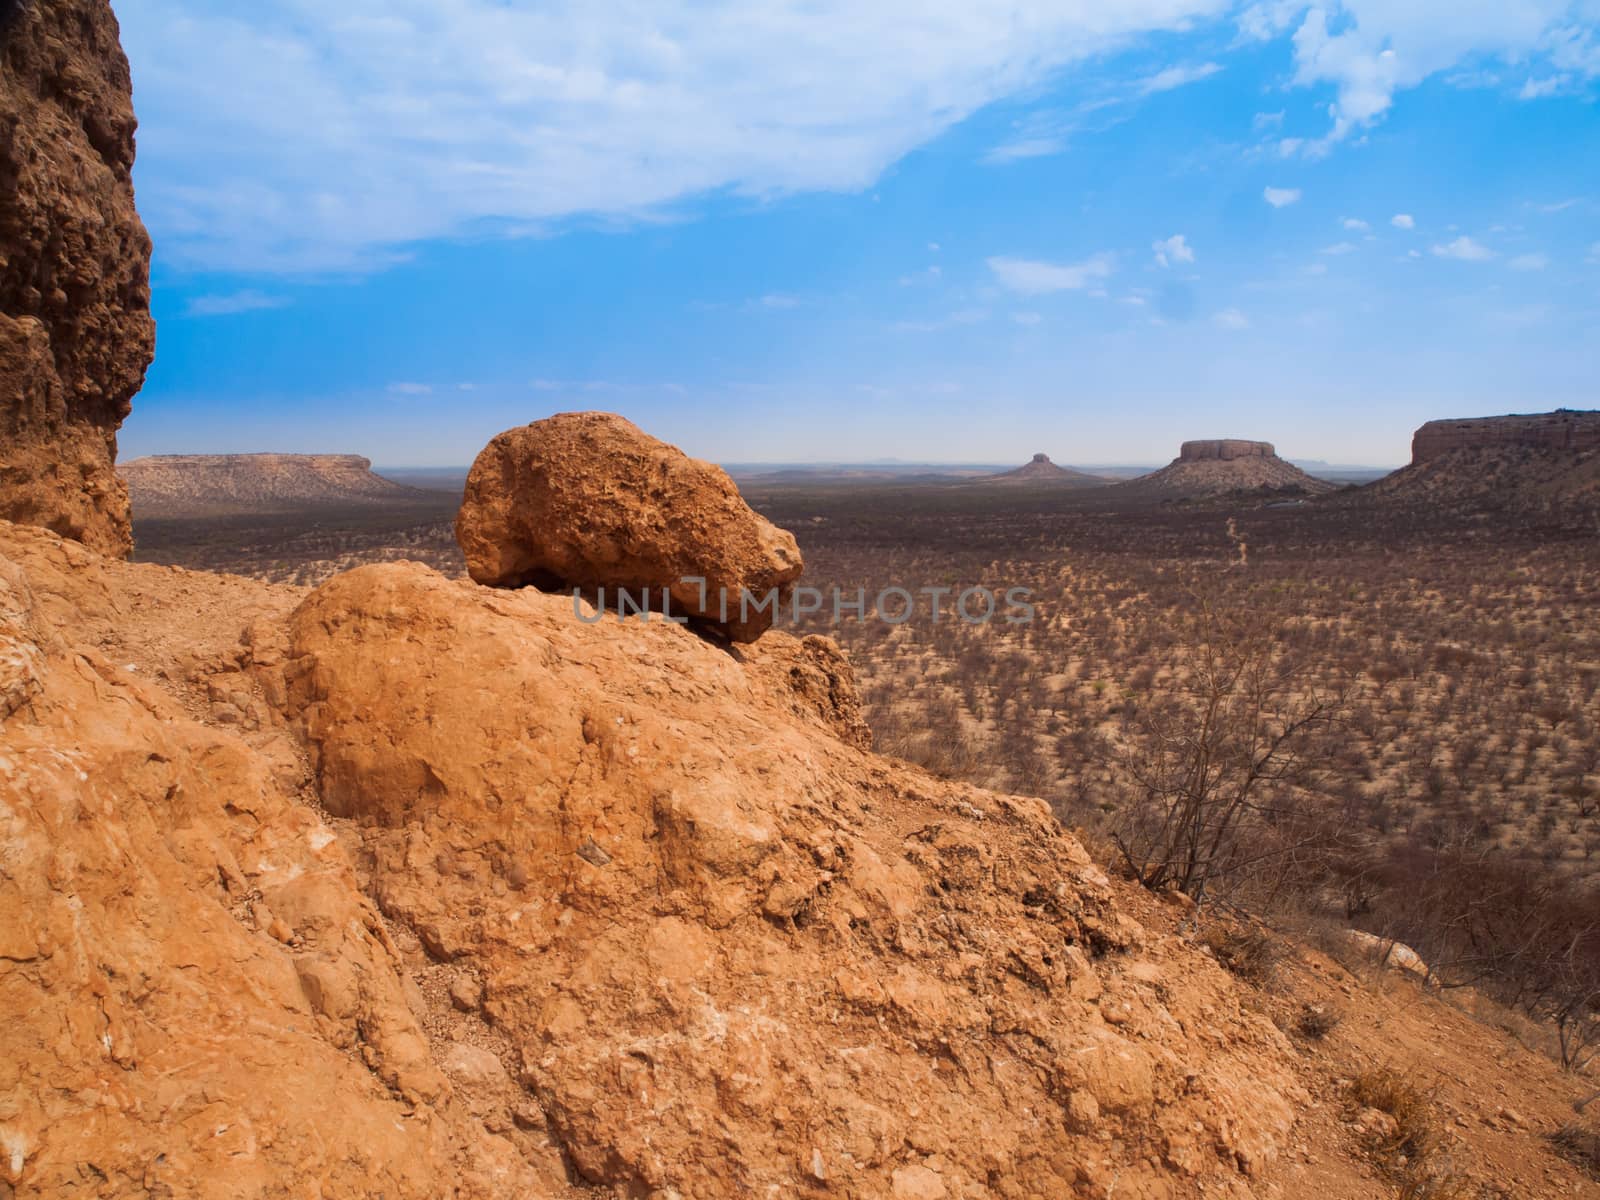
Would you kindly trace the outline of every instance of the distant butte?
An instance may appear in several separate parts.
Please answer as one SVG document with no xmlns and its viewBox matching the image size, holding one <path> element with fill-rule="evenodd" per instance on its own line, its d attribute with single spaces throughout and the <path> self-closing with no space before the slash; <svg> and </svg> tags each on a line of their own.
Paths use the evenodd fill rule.
<svg viewBox="0 0 1600 1200">
<path fill-rule="evenodd" d="M 371 503 L 417 496 L 422 493 L 372 472 L 370 459 L 352 454 L 258 454 L 149 456 L 119 464 L 118 471 L 128 487 L 134 510 L 141 517 L 231 512 L 258 512 L 318 504 Z"/>
<path fill-rule="evenodd" d="M 982 477 L 974 482 L 1012 484 L 1040 484 L 1054 486 L 1085 487 L 1103 485 L 1106 481 L 1098 477 L 1054 464 L 1047 454 L 1041 452 L 1034 455 L 1029 463 L 1017 468 L 991 476 Z"/>
<path fill-rule="evenodd" d="M 1181 445 L 1179 456 L 1163 469 L 1116 486 L 1126 494 L 1140 493 L 1165 499 L 1199 498 L 1245 493 L 1297 495 L 1315 495 L 1333 490 L 1335 485 L 1316 478 L 1278 457 L 1271 442 L 1234 439 L 1188 440 Z"/>
</svg>

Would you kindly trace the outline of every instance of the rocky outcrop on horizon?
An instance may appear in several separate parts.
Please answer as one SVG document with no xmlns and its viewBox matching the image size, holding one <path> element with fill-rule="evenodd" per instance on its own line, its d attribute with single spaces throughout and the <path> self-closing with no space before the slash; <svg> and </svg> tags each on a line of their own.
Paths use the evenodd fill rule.
<svg viewBox="0 0 1600 1200">
<path fill-rule="evenodd" d="M 1600 532 L 1600 411 L 1556 410 L 1548 413 L 1431 421 L 1418 428 L 1413 437 L 1413 460 L 1409 465 L 1360 490 L 1349 502 L 1360 505 L 1414 506 L 1476 518 L 1498 518 L 1590 534 Z"/>
<path fill-rule="evenodd" d="M 1580 452 L 1600 450 L 1600 411 L 1560 410 L 1537 414 L 1511 414 L 1493 417 L 1432 420 L 1418 428 L 1413 436 L 1412 464 L 1416 465 L 1458 450 L 1481 451 L 1508 448 L 1524 448 L 1551 451 Z"/>
<path fill-rule="evenodd" d="M 368 458 L 350 454 L 256 454 L 147 456 L 118 465 L 118 472 L 126 482 L 135 517 L 212 515 L 231 512 L 261 513 L 316 505 L 389 501 L 419 495 L 418 491 L 373 473 Z"/>
<path fill-rule="evenodd" d="M 1190 440 L 1181 444 L 1178 462 L 1232 461 L 1252 458 L 1271 459 L 1276 458 L 1275 448 L 1270 442 L 1229 439 L 1212 440 Z"/>
<path fill-rule="evenodd" d="M 691 458 L 612 413 L 563 413 L 497 435 L 473 462 L 455 531 L 473 581 L 514 588 L 531 584 L 552 589 L 611 589 L 607 607 L 615 608 L 621 588 L 635 601 L 716 627 L 737 642 L 751 642 L 769 628 L 804 566 L 794 536 L 768 522 L 746 504 L 734 483 L 720 467 Z"/>
<path fill-rule="evenodd" d="M 135 128 L 128 63 L 119 46 L 117 22 L 106 0 L 54 0 L 50 3 L 7 4 L 0 30 L 0 185 L 6 193 L 0 208 L 0 395 L 0 518 L 43 526 L 109 554 L 126 555 L 132 547 L 127 494 L 113 469 L 117 435 L 154 353 L 154 327 L 149 311 L 150 241 L 135 210 L 132 183 Z"/>
<path fill-rule="evenodd" d="M 1036 453 L 1030 462 L 1012 470 L 980 478 L 973 482 L 987 484 L 1034 484 L 1054 486 L 1097 486 L 1105 484 L 1107 480 L 1075 470 L 1058 466 L 1045 453 Z"/>
<path fill-rule="evenodd" d="M 1118 495 L 1146 496 L 1166 501 L 1252 495 L 1264 498 L 1307 497 L 1333 491 L 1336 485 L 1310 475 L 1276 455 L 1273 443 L 1236 439 L 1184 441 L 1178 457 L 1158 471 L 1115 485 Z"/>
</svg>

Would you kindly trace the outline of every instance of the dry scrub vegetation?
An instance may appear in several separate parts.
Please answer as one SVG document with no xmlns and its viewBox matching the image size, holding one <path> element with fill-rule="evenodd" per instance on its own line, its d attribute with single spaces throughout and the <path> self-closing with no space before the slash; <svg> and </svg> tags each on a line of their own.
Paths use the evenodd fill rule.
<svg viewBox="0 0 1600 1200">
<path fill-rule="evenodd" d="M 800 537 L 810 585 L 875 595 L 884 588 L 1030 588 L 1037 615 L 1031 623 L 934 621 L 925 601 L 905 623 L 812 617 L 806 627 L 838 638 L 851 650 L 878 748 L 948 777 L 1043 797 L 1111 863 L 1155 889 L 1177 889 L 1208 904 L 1336 930 L 1353 927 L 1415 947 L 1442 988 L 1472 987 L 1538 1021 L 1553 1057 L 1580 1068 L 1600 1049 L 1600 565 L 1594 532 L 1332 498 L 1308 504 L 1131 505 L 1103 491 L 818 483 L 745 490 L 754 505 Z M 434 508 L 411 506 L 224 519 L 137 522 L 140 557 L 288 582 L 316 583 L 357 563 L 409 557 L 460 574 L 450 523 L 455 497 L 441 494 Z"/>
<path fill-rule="evenodd" d="M 1414 946 L 1442 987 L 1473 986 L 1547 1024 L 1551 1053 L 1577 1068 L 1600 1050 L 1600 560 L 1592 535 L 1417 511 L 1377 511 L 1333 504 L 1114 507 L 1100 494 L 855 487 L 772 490 L 752 497 L 772 518 L 799 532 L 811 582 L 874 594 L 886 586 L 1030 587 L 1038 613 L 1032 624 L 933 622 L 925 605 L 904 625 L 848 619 L 832 631 L 853 653 L 878 748 L 954 778 L 1044 796 L 1112 862 L 1147 884 L 1273 916 L 1361 929 Z"/>
</svg>

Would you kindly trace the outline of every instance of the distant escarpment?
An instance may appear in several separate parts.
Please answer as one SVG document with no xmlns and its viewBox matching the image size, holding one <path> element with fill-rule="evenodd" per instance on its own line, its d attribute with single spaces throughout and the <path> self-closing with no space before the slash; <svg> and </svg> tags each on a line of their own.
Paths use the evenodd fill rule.
<svg viewBox="0 0 1600 1200">
<path fill-rule="evenodd" d="M 1314 477 L 1276 455 L 1273 443 L 1238 439 L 1190 440 L 1181 445 L 1179 456 L 1163 469 L 1116 486 L 1121 493 L 1170 500 L 1198 499 L 1232 495 L 1291 496 L 1310 496 L 1333 490 L 1335 485 Z"/>
<path fill-rule="evenodd" d="M 154 353 L 154 326 L 149 311 L 150 241 L 135 210 L 132 182 L 135 122 L 128 64 L 119 46 L 117 22 L 106 0 L 53 0 L 49 3 L 5 4 L 0 12 L 0 336 L 0 518 L 43 526 L 109 554 L 124 555 L 132 548 L 127 496 L 113 469 L 117 433 Z"/>
<path fill-rule="evenodd" d="M 1045 453 L 1034 454 L 1030 462 L 1012 470 L 980 478 L 974 482 L 989 484 L 1035 484 L 1051 486 L 1084 487 L 1104 485 L 1107 481 L 1089 474 L 1055 465 Z"/>
<path fill-rule="evenodd" d="M 1600 411 L 1561 410 L 1546 413 L 1429 421 L 1416 431 L 1413 438 L 1412 465 L 1420 464 L 1459 450 L 1489 450 L 1522 449 L 1578 453 L 1600 450 Z"/>
<path fill-rule="evenodd" d="M 161 455 L 131 460 L 119 468 L 138 516 L 172 516 L 269 511 L 320 504 L 379 502 L 419 495 L 418 491 L 372 473 L 370 459 L 355 455 L 337 454 L 308 455 L 263 453 L 227 455 Z"/>
<path fill-rule="evenodd" d="M 1557 410 L 1549 413 L 1430 421 L 1414 433 L 1412 463 L 1363 490 L 1356 501 L 1410 504 L 1483 517 L 1498 516 L 1588 532 L 1600 527 L 1600 411 Z"/>
</svg>

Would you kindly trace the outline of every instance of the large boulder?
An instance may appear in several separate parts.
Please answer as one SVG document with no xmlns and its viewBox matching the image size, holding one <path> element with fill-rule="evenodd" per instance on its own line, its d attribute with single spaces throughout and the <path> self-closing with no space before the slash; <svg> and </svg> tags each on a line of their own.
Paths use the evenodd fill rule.
<svg viewBox="0 0 1600 1200">
<path fill-rule="evenodd" d="M 620 415 L 592 412 L 562 414 L 499 434 L 478 456 L 470 473 L 455 531 L 473 581 L 484 584 L 584 590 L 595 595 L 615 612 L 618 588 L 657 610 L 710 623 L 738 642 L 751 642 L 768 629 L 804 564 L 794 538 L 751 510 L 724 471 L 647 435 Z"/>
<path fill-rule="evenodd" d="M 106 0 L 54 0 L 48 3 L 0 3 L 0 234 L 0 518 L 44 526 L 105 553 L 122 556 L 132 548 L 127 493 L 113 469 L 117 434 L 154 352 L 154 327 L 149 311 L 150 242 L 135 210 L 132 182 L 135 125 L 128 65 L 118 42 L 118 25 Z"/>
</svg>

